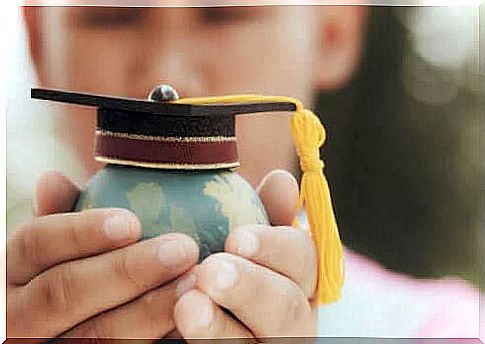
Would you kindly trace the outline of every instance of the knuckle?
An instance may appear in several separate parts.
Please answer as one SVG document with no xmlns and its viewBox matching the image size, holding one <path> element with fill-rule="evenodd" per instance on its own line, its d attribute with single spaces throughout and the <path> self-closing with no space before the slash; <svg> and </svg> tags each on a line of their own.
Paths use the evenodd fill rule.
<svg viewBox="0 0 485 344">
<path fill-rule="evenodd" d="M 137 291 L 144 290 L 145 288 L 141 281 L 133 274 L 133 269 L 131 269 L 129 264 L 130 260 L 126 251 L 121 250 L 118 255 L 117 253 L 113 258 L 112 262 L 113 266 L 113 270 L 116 278 L 121 280 L 130 290 Z"/>
<path fill-rule="evenodd" d="M 36 232 L 34 227 L 34 223 L 30 222 L 19 226 L 14 239 L 16 243 L 14 249 L 19 251 L 16 254 L 20 257 L 21 261 L 31 263 L 38 262 L 42 256 L 41 252 L 43 251 L 41 246 L 40 237 Z"/>
<path fill-rule="evenodd" d="M 66 230 L 67 239 L 72 250 L 78 253 L 82 253 L 83 241 L 83 237 L 85 237 L 86 233 L 82 233 L 85 228 L 89 228 L 89 218 L 85 212 L 80 212 L 72 214 L 75 221 L 69 221 Z"/>
<path fill-rule="evenodd" d="M 41 289 L 41 294 L 45 303 L 46 308 L 53 314 L 65 314 L 71 311 L 73 306 L 73 295 L 74 297 L 72 275 L 64 271 L 55 271 L 42 278 Z"/>
</svg>

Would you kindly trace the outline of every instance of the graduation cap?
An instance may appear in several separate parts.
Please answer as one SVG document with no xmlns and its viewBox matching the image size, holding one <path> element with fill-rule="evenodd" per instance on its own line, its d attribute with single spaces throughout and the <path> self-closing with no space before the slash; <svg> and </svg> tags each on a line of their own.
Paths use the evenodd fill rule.
<svg viewBox="0 0 485 344">
<path fill-rule="evenodd" d="M 95 159 L 102 162 L 152 168 L 175 169 L 202 169 L 231 168 L 239 166 L 235 133 L 235 115 L 273 111 L 296 111 L 295 103 L 287 102 L 262 102 L 239 104 L 187 104 L 172 102 L 178 99 L 176 91 L 169 86 L 163 85 L 154 89 L 146 100 L 125 98 L 43 89 L 32 89 L 30 95 L 34 98 L 97 107 L 97 125 L 95 137 Z"/>
<path fill-rule="evenodd" d="M 239 166 L 235 133 L 235 115 L 272 111 L 296 111 L 295 103 L 287 102 L 266 102 L 238 104 L 186 104 L 173 102 L 178 99 L 177 92 L 169 86 L 163 85 L 155 88 L 146 99 L 133 99 L 45 89 L 32 89 L 31 98 L 43 99 L 74 104 L 97 107 L 97 120 L 95 152 L 95 159 L 102 162 L 152 168 L 175 169 L 200 169 L 231 168 Z"/>
<path fill-rule="evenodd" d="M 318 286 L 316 299 L 318 303 L 329 303 L 339 300 L 344 278 L 344 266 L 343 253 L 328 186 L 323 171 L 323 162 L 320 158 L 320 148 L 325 141 L 325 130 L 318 117 L 309 110 L 305 109 L 301 102 L 293 98 L 281 96 L 237 95 L 179 99 L 175 90 L 169 86 L 163 85 L 152 90 L 147 100 L 125 98 L 43 89 L 31 89 L 32 98 L 42 99 L 97 107 L 97 119 L 95 159 L 108 163 L 167 169 L 212 169 L 238 167 L 238 162 L 235 132 L 235 115 L 261 112 L 294 111 L 290 121 L 291 134 L 300 160 L 300 165 L 303 172 L 300 191 L 299 206 L 305 208 L 311 232 L 318 254 Z"/>
</svg>

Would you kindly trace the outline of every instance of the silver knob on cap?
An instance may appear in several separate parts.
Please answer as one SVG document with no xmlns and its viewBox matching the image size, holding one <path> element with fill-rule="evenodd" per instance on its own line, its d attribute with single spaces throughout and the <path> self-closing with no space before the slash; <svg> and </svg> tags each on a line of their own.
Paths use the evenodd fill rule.
<svg viewBox="0 0 485 344">
<path fill-rule="evenodd" d="M 177 100 L 179 99 L 179 96 L 177 92 L 172 86 L 163 84 L 155 87 L 150 93 L 148 97 L 148 99 L 153 101 L 162 102 Z"/>
</svg>

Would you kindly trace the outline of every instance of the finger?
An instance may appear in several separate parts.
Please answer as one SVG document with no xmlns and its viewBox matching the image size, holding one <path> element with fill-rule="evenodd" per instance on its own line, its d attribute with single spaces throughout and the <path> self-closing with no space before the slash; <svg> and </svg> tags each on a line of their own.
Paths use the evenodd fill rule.
<svg viewBox="0 0 485 344">
<path fill-rule="evenodd" d="M 71 211 L 75 202 L 79 196 L 80 188 L 72 182 L 69 178 L 57 171 L 46 171 L 40 175 L 37 181 L 33 199 L 33 208 L 34 216 L 42 216 L 50 214 L 66 212 Z"/>
<path fill-rule="evenodd" d="M 88 256 L 123 246 L 136 241 L 141 236 L 141 227 L 140 223 L 134 214 L 124 209 L 113 209 L 93 209 L 77 213 L 57 214 L 40 217 L 19 226 L 9 239 L 7 246 L 7 274 L 9 282 L 15 284 L 26 284 L 30 279 L 51 266 L 74 259 Z"/>
<path fill-rule="evenodd" d="M 228 237 L 225 246 L 225 251 L 237 255 L 244 257 L 256 263 L 286 276 L 295 282 L 303 291 L 307 298 L 312 297 L 315 291 L 317 279 L 317 258 L 314 243 L 306 232 L 290 227 L 274 227 L 259 225 L 245 225 L 236 228 Z"/>
<path fill-rule="evenodd" d="M 271 224 L 275 226 L 291 225 L 295 216 L 297 215 L 297 209 L 299 194 L 299 188 L 296 180 L 290 172 L 283 170 L 273 170 L 265 176 L 256 189 L 264 205 L 269 217 Z"/>
<path fill-rule="evenodd" d="M 193 287 L 195 283 L 195 275 L 190 271 L 181 277 L 167 285 L 150 291 L 138 298 L 127 304 L 89 319 L 68 332 L 64 333 L 62 337 L 79 338 L 140 338 L 149 339 L 162 338 L 175 328 L 173 317 L 174 307 L 178 297 Z"/>
<path fill-rule="evenodd" d="M 194 240 L 183 234 L 171 233 L 100 255 L 70 262 L 55 266 L 34 278 L 30 283 L 20 289 L 17 308 L 27 324 L 32 324 L 35 335 L 43 337 L 51 337 L 63 332 L 91 317 L 102 312 L 113 308 L 132 300 L 144 293 L 177 277 L 195 265 L 199 256 L 198 247 Z"/>
<path fill-rule="evenodd" d="M 306 336 L 313 335 L 314 321 L 312 321 L 312 310 L 306 297 L 298 286 L 289 279 L 268 269 L 253 263 L 243 258 L 226 253 L 219 253 L 208 257 L 200 266 L 197 272 L 197 288 L 206 294 L 211 299 L 219 305 L 229 310 L 242 322 L 249 328 L 256 337 L 287 336 Z"/>
<path fill-rule="evenodd" d="M 243 325 L 227 314 L 206 295 L 198 290 L 192 290 L 183 295 L 176 304 L 174 314 L 175 324 L 184 339 L 188 339 L 189 343 L 196 342 L 189 339 L 201 339 L 215 338 L 219 339 L 226 338 L 233 338 L 230 343 L 239 342 L 236 338 L 240 339 L 242 343 L 248 343 L 248 339 L 253 337 L 250 331 Z"/>
</svg>

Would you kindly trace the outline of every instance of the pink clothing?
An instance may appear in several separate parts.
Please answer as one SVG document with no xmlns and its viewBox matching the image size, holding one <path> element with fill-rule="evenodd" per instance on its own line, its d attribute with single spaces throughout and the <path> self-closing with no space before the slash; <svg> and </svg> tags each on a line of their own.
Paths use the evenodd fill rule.
<svg viewBox="0 0 485 344">
<path fill-rule="evenodd" d="M 359 337 L 456 338 L 479 338 L 479 291 L 470 284 L 462 280 L 454 278 L 446 278 L 437 280 L 429 279 L 417 279 L 401 274 L 393 272 L 366 258 L 346 248 L 345 252 L 346 264 L 346 279 L 340 303 L 320 307 L 320 336 Z"/>
</svg>

